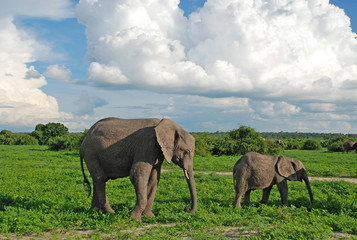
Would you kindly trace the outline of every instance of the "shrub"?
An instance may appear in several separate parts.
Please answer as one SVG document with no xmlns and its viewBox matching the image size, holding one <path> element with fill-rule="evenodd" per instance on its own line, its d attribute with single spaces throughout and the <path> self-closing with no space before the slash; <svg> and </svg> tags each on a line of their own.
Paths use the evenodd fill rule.
<svg viewBox="0 0 357 240">
<path fill-rule="evenodd" d="M 14 145 L 17 139 L 16 138 L 15 134 L 10 131 L 6 130 L 2 130 L 0 133 L 0 144 L 3 145 Z"/>
<path fill-rule="evenodd" d="M 197 155 L 204 156 L 208 156 L 212 154 L 212 149 L 213 151 L 215 139 L 209 135 L 210 134 L 206 132 L 202 134 L 193 134 L 193 135 L 195 139 L 195 154 Z"/>
<path fill-rule="evenodd" d="M 285 143 L 285 149 L 301 149 L 303 144 L 303 143 L 301 139 L 289 139 L 284 141 Z"/>
<path fill-rule="evenodd" d="M 4 130 L 0 132 L 0 144 L 3 145 L 38 145 L 38 143 L 37 139 L 27 134 L 23 133 L 14 133 L 8 130 Z"/>
<path fill-rule="evenodd" d="M 35 138 L 27 134 L 18 134 L 16 143 L 14 144 L 17 145 L 38 145 L 38 140 Z"/>
<path fill-rule="evenodd" d="M 40 124 L 36 125 L 35 131 L 32 132 L 31 135 L 37 138 L 39 143 L 42 145 L 44 145 L 48 144 L 49 139 L 55 137 L 63 136 L 69 134 L 68 129 L 67 127 L 60 123 L 49 123 L 45 125 L 44 124 Z"/>
<path fill-rule="evenodd" d="M 334 152 L 341 152 L 345 149 L 344 148 L 343 146 L 345 142 L 349 140 L 350 139 L 346 136 L 344 135 L 340 135 L 338 136 L 331 138 L 333 139 L 328 140 L 326 144 L 329 151 Z"/>
<path fill-rule="evenodd" d="M 67 134 L 67 135 L 55 137 L 48 140 L 48 145 L 50 150 L 70 150 L 70 151 L 74 150 L 78 150 L 83 139 L 82 134 Z"/>
<path fill-rule="evenodd" d="M 344 143 L 339 142 L 336 142 L 329 144 L 327 147 L 330 152 L 343 152 L 344 149 L 343 144 Z"/>
<path fill-rule="evenodd" d="M 302 147 L 302 150 L 318 150 L 322 148 L 319 141 L 314 139 L 309 139 L 305 141 Z"/>
<path fill-rule="evenodd" d="M 274 143 L 269 144 L 265 142 L 259 133 L 252 128 L 245 126 L 241 126 L 240 128 L 228 132 L 222 139 L 218 139 L 215 143 L 213 150 L 213 154 L 218 155 L 242 155 L 246 153 L 251 151 L 258 152 L 264 154 L 276 154 L 282 150 L 277 143 L 275 147 Z"/>
</svg>

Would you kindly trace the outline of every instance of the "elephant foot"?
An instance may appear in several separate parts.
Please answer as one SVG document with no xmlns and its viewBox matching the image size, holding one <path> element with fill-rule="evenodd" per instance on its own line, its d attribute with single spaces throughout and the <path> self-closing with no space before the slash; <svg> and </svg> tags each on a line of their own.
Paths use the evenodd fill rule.
<svg viewBox="0 0 357 240">
<path fill-rule="evenodd" d="M 151 211 L 145 211 L 143 212 L 145 216 L 149 218 L 153 218 L 156 217 L 154 213 L 150 210 Z"/>
<path fill-rule="evenodd" d="M 233 206 L 234 209 L 241 209 L 242 208 L 241 204 L 238 204 L 234 203 Z"/>
<path fill-rule="evenodd" d="M 141 213 L 135 212 L 136 211 L 131 211 L 130 213 L 130 217 L 133 218 L 131 219 L 137 222 L 141 223 Z"/>
<path fill-rule="evenodd" d="M 113 216 L 115 213 L 115 211 L 111 209 L 107 210 L 106 208 L 105 212 L 108 213 L 112 214 Z"/>
<path fill-rule="evenodd" d="M 110 203 L 106 203 L 104 207 L 106 213 L 115 214 L 115 211 L 113 210 L 109 204 Z"/>
<path fill-rule="evenodd" d="M 98 207 L 95 206 L 91 208 L 95 210 L 96 209 L 102 210 L 101 211 L 104 213 L 109 213 L 114 215 L 115 213 L 115 211 L 110 208 L 110 209 L 99 207 Z"/>
</svg>

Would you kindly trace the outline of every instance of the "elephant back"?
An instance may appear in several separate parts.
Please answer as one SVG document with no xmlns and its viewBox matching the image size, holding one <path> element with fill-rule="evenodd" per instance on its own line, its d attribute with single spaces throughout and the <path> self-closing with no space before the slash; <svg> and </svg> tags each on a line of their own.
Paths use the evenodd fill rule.
<svg viewBox="0 0 357 240">
<path fill-rule="evenodd" d="M 117 142 L 123 139 L 142 128 L 149 127 L 153 127 L 157 125 L 160 121 L 159 119 L 130 119 L 110 118 L 106 118 L 99 121 L 92 126 L 86 135 L 82 143 L 81 147 L 87 145 L 91 146 L 95 146 L 101 149 L 107 148 Z"/>
</svg>

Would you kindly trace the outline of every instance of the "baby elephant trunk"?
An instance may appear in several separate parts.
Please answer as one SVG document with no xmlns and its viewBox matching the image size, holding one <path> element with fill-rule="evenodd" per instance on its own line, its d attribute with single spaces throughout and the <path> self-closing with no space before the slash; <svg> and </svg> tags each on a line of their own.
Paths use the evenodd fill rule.
<svg viewBox="0 0 357 240">
<path fill-rule="evenodd" d="M 314 201 L 313 195 L 310 184 L 308 176 L 306 172 L 306 170 L 303 175 L 303 179 L 306 185 L 310 198 L 311 203 L 315 202 Z"/>
</svg>

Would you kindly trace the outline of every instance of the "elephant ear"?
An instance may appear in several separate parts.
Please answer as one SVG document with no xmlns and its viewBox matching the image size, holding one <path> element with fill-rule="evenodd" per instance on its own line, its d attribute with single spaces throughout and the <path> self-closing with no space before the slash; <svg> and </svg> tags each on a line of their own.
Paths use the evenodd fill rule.
<svg viewBox="0 0 357 240">
<path fill-rule="evenodd" d="M 160 122 L 155 128 L 156 135 L 157 141 L 158 142 L 160 146 L 164 156 L 168 163 L 171 163 L 172 158 L 173 158 L 175 146 L 175 143 L 179 137 L 177 132 L 176 130 L 178 126 L 178 125 L 171 120 L 169 119 L 164 119 L 160 121 Z"/>
<path fill-rule="evenodd" d="M 297 168 L 296 164 L 293 160 L 293 159 L 282 157 L 284 156 L 279 156 L 276 166 L 278 173 L 285 178 L 289 180 L 296 181 L 298 180 L 297 174 Z"/>
</svg>

